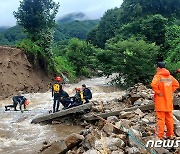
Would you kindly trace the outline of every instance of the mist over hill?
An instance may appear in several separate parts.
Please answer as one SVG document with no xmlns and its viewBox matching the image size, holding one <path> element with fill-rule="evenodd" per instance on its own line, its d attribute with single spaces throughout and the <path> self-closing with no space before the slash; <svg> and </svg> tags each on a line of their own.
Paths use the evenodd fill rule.
<svg viewBox="0 0 180 154">
<path fill-rule="evenodd" d="M 56 43 L 58 41 L 70 39 L 75 37 L 80 39 L 85 40 L 86 38 L 87 33 L 95 26 L 99 23 L 99 19 L 95 20 L 92 20 L 85 14 L 81 12 L 77 12 L 79 13 L 72 13 L 65 15 L 61 17 L 57 20 L 57 24 L 55 30 L 54 39 Z M 18 25 L 11 27 L 0 27 L 0 45 L 14 45 L 18 42 L 26 38 L 26 36 L 22 27 Z"/>
<path fill-rule="evenodd" d="M 91 20 L 87 15 L 81 12 L 76 12 L 78 13 L 74 12 L 76 13 L 70 13 L 63 16 L 58 19 L 57 22 L 62 24 L 69 23 L 73 21 L 77 21 L 75 20 L 80 21 Z"/>
</svg>

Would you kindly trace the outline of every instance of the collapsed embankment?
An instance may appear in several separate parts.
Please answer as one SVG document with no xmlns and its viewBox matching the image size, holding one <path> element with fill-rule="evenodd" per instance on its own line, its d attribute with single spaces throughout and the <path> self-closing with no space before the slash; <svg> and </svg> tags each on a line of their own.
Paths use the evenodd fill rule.
<svg viewBox="0 0 180 154">
<path fill-rule="evenodd" d="M 15 48 L 8 47 L 4 47 L 0 46 L 0 99 L 3 99 L 10 96 L 18 94 L 18 91 L 22 91 L 26 93 L 33 92 L 43 92 L 49 89 L 49 86 L 50 80 L 44 72 L 39 68 L 34 68 L 29 62 L 25 54 L 22 50 Z"/>
</svg>

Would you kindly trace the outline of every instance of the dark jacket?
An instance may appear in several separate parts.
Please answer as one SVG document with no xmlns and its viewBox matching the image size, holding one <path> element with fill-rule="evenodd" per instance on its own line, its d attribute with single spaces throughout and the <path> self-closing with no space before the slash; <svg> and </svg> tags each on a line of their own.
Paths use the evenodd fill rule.
<svg viewBox="0 0 180 154">
<path fill-rule="evenodd" d="M 69 96 L 67 92 L 63 90 L 61 90 L 59 94 L 60 98 L 62 99 L 69 98 Z"/>
<path fill-rule="evenodd" d="M 74 96 L 74 101 L 81 102 L 82 102 L 81 97 L 81 96 L 80 92 L 76 92 L 76 94 Z"/>
<path fill-rule="evenodd" d="M 27 99 L 23 96 L 14 96 L 13 99 L 13 101 L 17 102 L 21 105 L 23 105 Z"/>
<path fill-rule="evenodd" d="M 83 91 L 84 100 L 85 99 L 91 99 L 92 98 L 92 94 L 90 90 L 87 88 L 86 87 Z"/>
</svg>

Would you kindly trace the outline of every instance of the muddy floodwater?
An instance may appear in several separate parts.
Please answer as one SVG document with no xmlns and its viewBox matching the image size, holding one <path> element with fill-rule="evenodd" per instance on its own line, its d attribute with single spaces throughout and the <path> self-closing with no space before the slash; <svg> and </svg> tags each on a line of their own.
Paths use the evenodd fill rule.
<svg viewBox="0 0 180 154">
<path fill-rule="evenodd" d="M 28 98 L 31 102 L 27 109 L 30 111 L 20 112 L 11 111 L 5 112 L 4 110 L 4 106 L 12 103 L 11 97 L 10 99 L 0 101 L 0 119 L 1 117 L 0 124 L 0 153 L 3 154 L 25 154 L 23 153 L 29 154 L 38 153 L 42 146 L 44 141 L 53 142 L 74 132 L 77 133 L 84 129 L 80 126 L 71 126 L 63 124 L 53 125 L 49 125 L 31 124 L 32 119 L 37 116 L 44 114 L 48 114 L 48 110 L 52 110 L 53 101 L 50 90 L 49 92 L 43 93 L 38 93 L 24 94 L 24 96 Z M 63 89 L 68 92 L 70 96 L 73 96 L 75 92 L 74 89 L 76 87 L 80 87 L 84 82 L 92 90 L 93 96 L 93 100 L 102 101 L 106 101 L 111 100 L 118 97 L 124 93 L 124 92 L 117 88 L 108 84 L 108 82 L 111 80 L 104 77 L 99 78 L 87 79 L 75 84 L 66 84 Z M 59 107 L 62 108 L 62 105 Z"/>
</svg>

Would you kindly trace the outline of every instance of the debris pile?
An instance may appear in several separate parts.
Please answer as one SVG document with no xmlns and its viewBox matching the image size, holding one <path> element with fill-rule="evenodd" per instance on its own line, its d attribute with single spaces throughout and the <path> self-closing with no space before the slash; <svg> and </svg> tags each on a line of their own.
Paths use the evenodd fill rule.
<svg viewBox="0 0 180 154">
<path fill-rule="evenodd" d="M 155 132 L 156 122 L 154 112 L 143 112 L 139 109 L 129 112 L 122 111 L 118 116 L 109 116 L 106 120 L 98 116 L 99 120 L 94 123 L 86 123 L 85 129 L 78 134 L 72 134 L 63 140 L 55 142 L 50 145 L 46 145 L 41 149 L 41 153 L 48 153 L 53 151 L 53 153 L 59 153 L 64 152 L 70 154 L 83 154 L 81 153 L 90 154 L 99 154 L 103 153 L 112 154 L 126 153 L 130 154 L 139 153 L 174 153 L 178 152 L 179 148 L 152 148 L 150 147 L 146 148 L 146 144 L 148 140 L 153 140 L 157 141 L 159 139 L 155 136 Z M 180 137 L 180 124 L 176 128 L 176 135 Z M 180 122 L 176 119 L 178 123 Z"/>
<path fill-rule="evenodd" d="M 103 101 L 97 102 L 99 101 L 92 101 L 93 105 L 94 105 L 92 109 L 95 112 L 100 112 L 104 113 L 119 110 L 125 108 L 131 107 L 134 106 L 138 106 L 142 105 L 153 104 L 153 99 L 154 91 L 153 93 L 152 89 L 149 89 L 141 83 L 139 83 L 135 85 L 126 90 L 125 94 L 119 97 L 120 98 L 115 98 L 110 101 Z"/>
<path fill-rule="evenodd" d="M 147 148 L 146 145 L 149 140 L 157 141 L 159 140 L 156 136 L 156 118 L 152 107 L 149 111 L 149 109 L 141 110 L 140 107 L 144 105 L 153 103 L 153 91 L 147 88 L 141 84 L 137 84 L 127 90 L 126 94 L 121 97 L 108 102 L 100 101 L 101 102 L 93 101 L 92 112 L 88 113 L 95 117 L 93 121 L 82 120 L 81 124 L 85 128 L 78 134 L 72 134 L 64 139 L 50 144 L 44 145 L 40 152 L 44 154 L 49 153 L 56 153 L 79 154 L 102 154 L 100 153 L 109 154 L 125 154 L 123 153 L 132 154 L 148 154 L 146 153 L 155 154 L 168 153 L 178 154 L 180 151 L 180 143 L 178 148 L 173 147 L 169 148 L 159 148 L 151 147 L 151 143 Z M 177 137 L 176 140 L 180 140 L 180 111 L 173 111 L 175 123 L 175 132 Z M 96 114 L 101 113 L 109 113 L 119 110 L 120 108 L 120 112 L 114 112 L 116 114 L 112 116 L 106 116 L 106 119 L 101 117 Z M 123 108 L 127 108 L 129 107 L 133 107 L 132 110 L 123 110 Z M 138 108 L 134 108 L 135 105 Z"/>
</svg>

